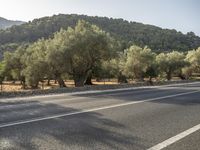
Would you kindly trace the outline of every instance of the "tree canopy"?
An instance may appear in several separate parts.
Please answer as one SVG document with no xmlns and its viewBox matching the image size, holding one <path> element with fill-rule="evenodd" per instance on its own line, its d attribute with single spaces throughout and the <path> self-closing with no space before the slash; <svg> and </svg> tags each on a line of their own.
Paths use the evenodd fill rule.
<svg viewBox="0 0 200 150">
<path fill-rule="evenodd" d="M 160 73 L 166 75 L 166 78 L 169 80 L 171 80 L 172 76 L 172 74 L 179 72 L 180 72 L 181 69 L 187 65 L 187 62 L 185 60 L 185 55 L 182 53 L 175 51 L 168 53 L 164 54 L 166 53 L 162 53 L 158 55 L 157 54 L 156 60 L 159 66 L 159 69 Z"/>
<path fill-rule="evenodd" d="M 127 74 L 132 77 L 139 80 L 143 80 L 144 76 L 148 69 L 149 68 L 151 67 L 153 62 L 154 62 L 155 54 L 150 51 L 152 50 L 146 47 L 142 48 L 134 45 L 130 47 L 130 48 L 126 50 L 126 57 L 125 70 L 126 74 Z"/>
<path fill-rule="evenodd" d="M 124 83 L 129 82 L 126 80 L 131 78 L 138 81 L 144 81 L 144 78 L 149 78 L 152 84 L 152 78 L 158 78 L 156 77 L 164 78 L 171 80 L 173 75 L 179 76 L 182 79 L 188 78 L 194 72 L 200 72 L 200 48 L 188 52 L 187 54 L 179 51 L 165 52 L 158 54 L 147 46 L 137 46 L 131 42 L 126 45 L 115 36 L 103 30 L 99 27 L 84 20 L 79 20 L 75 26 L 63 28 L 56 32 L 49 38 L 42 38 L 34 42 L 29 43 L 7 44 L 8 47 L 16 50 L 12 52 L 4 52 L 4 58 L 0 65 L 0 75 L 1 79 L 14 80 L 20 80 L 24 88 L 27 86 L 33 88 L 38 88 L 40 82 L 44 83 L 44 80 L 54 80 L 58 81 L 60 87 L 66 87 L 64 80 L 70 78 L 74 80 L 75 86 L 84 86 L 84 84 L 92 84 L 91 79 L 93 77 L 101 79 L 102 78 L 117 78 L 119 83 Z"/>
<path fill-rule="evenodd" d="M 108 33 L 105 32 L 96 26 L 82 20 L 77 23 L 77 24 L 75 28 L 69 28 L 66 30 L 61 30 L 60 32 L 56 33 L 53 40 L 59 41 L 61 38 L 60 42 L 59 47 L 61 51 L 63 51 L 64 58 L 67 65 L 65 67 L 68 74 L 73 76 L 75 83 L 76 86 L 83 86 L 84 83 L 88 75 L 88 72 L 92 70 L 101 60 L 107 60 L 112 57 L 113 45 L 113 40 Z"/>
<path fill-rule="evenodd" d="M 66 30 L 69 26 L 70 27 L 74 28 L 78 21 L 79 20 L 84 20 L 99 27 L 103 30 L 109 33 L 123 44 L 124 49 L 129 47 L 134 44 L 143 47 L 147 45 L 153 51 L 159 52 L 168 51 L 175 49 L 179 51 L 186 51 L 190 49 L 196 49 L 200 44 L 200 37 L 196 36 L 192 31 L 186 34 L 182 34 L 182 33 L 175 30 L 163 29 L 155 26 L 149 25 L 145 25 L 141 23 L 131 22 L 121 19 L 117 19 L 102 17 L 93 17 L 82 15 L 67 15 L 61 14 L 59 15 L 55 15 L 51 17 L 47 17 L 36 19 L 31 22 L 26 23 L 19 26 L 14 26 L 8 29 L 4 30 L 0 30 L 0 44 L 2 45 L 0 48 L 1 51 L 5 51 L 9 50 L 8 45 L 12 43 L 31 43 L 36 41 L 41 38 L 49 39 L 53 37 L 55 32 L 58 32 L 62 28 Z"/>
<path fill-rule="evenodd" d="M 41 39 L 35 42 L 24 49 L 24 47 L 19 47 L 14 53 L 6 52 L 4 58 L 5 66 L 5 72 L 7 72 L 14 78 L 18 79 L 25 78 L 26 83 L 33 88 L 37 88 L 39 83 L 43 81 L 44 78 L 52 78 L 56 79 L 59 83 L 60 87 L 66 87 L 62 78 L 63 75 L 67 74 L 73 77 L 76 86 L 83 86 L 85 81 L 88 76 L 89 72 L 93 70 L 100 62 L 110 60 L 115 54 L 114 47 L 115 43 L 114 39 L 107 33 L 96 26 L 82 20 L 80 20 L 74 28 L 69 27 L 67 30 L 62 29 L 54 34 L 54 37 L 46 40 L 45 39 Z M 15 78 L 13 72 L 17 75 Z"/>
</svg>

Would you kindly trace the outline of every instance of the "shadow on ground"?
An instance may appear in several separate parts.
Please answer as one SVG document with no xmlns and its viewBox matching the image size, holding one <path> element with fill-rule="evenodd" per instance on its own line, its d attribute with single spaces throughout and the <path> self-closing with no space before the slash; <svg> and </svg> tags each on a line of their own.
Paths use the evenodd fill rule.
<svg viewBox="0 0 200 150">
<path fill-rule="evenodd" d="M 76 96 L 88 98 L 93 98 L 98 100 L 103 99 L 101 100 L 110 99 L 114 99 L 126 102 L 126 101 L 130 102 L 131 101 L 138 101 L 143 100 L 156 98 L 160 97 L 173 95 L 190 92 L 195 91 L 199 91 L 199 92 L 193 94 L 188 94 L 181 96 L 177 96 L 170 98 L 163 99 L 154 101 L 151 102 L 156 103 L 166 103 L 170 104 L 189 105 L 196 105 L 200 104 L 200 98 L 199 100 L 200 95 L 200 86 L 199 84 L 197 85 L 189 85 L 177 86 L 173 86 L 158 88 L 157 87 L 151 88 L 140 89 L 124 91 L 109 92 L 93 94 L 77 94 L 73 96 L 77 97 Z"/>
<path fill-rule="evenodd" d="M 10 127 L 0 128 L 0 150 L 42 150 L 46 149 L 51 150 L 68 150 L 66 149 L 78 150 L 109 149 L 120 149 L 118 150 L 129 149 L 146 149 L 146 147 L 141 143 L 148 142 L 135 136 L 134 133 L 130 133 L 126 126 L 110 119 L 106 118 L 99 113 L 95 112 L 85 113 L 71 116 L 56 118 L 48 120 L 19 125 Z M 18 107 L 12 108 L 12 105 L 19 104 L 18 102 L 0 102 L 0 124 L 17 120 L 22 120 L 30 118 L 45 117 L 45 116 L 66 113 L 81 111 L 80 110 L 55 104 L 48 103 L 40 103 L 40 101 L 35 100 L 28 103 L 35 103 L 34 106 Z M 152 98 L 192 91 L 198 89 L 198 86 L 194 86 L 190 85 L 185 87 L 176 87 L 165 89 L 150 89 L 130 91 L 123 93 L 118 92 L 102 94 L 84 94 L 74 95 L 74 97 L 79 97 L 92 98 L 93 101 L 100 100 L 116 99 L 122 102 L 126 101 L 127 102 Z M 200 105 L 200 93 L 188 95 L 160 100 L 152 101 L 152 103 L 174 104 L 187 106 L 190 105 Z M 26 101 L 21 101 L 20 104 L 26 104 Z"/>
<path fill-rule="evenodd" d="M 0 128 L 0 150 L 42 150 L 46 149 L 51 150 L 62 150 L 71 149 L 75 150 L 92 149 L 130 149 L 133 145 L 137 149 L 145 149 L 142 145 L 138 144 L 140 140 L 136 137 L 134 137 L 134 133 L 125 133 L 126 127 L 123 125 L 113 121 L 109 119 L 104 118 L 100 113 L 91 112 L 77 115 L 58 118 L 42 121 L 2 128 Z M 63 112 L 72 112 L 81 111 L 76 109 L 63 107 L 59 105 L 53 104 L 43 104 L 39 103 L 34 107 L 37 107 L 38 112 L 34 114 L 34 117 L 41 116 L 46 116 L 47 110 L 49 114 L 54 114 L 55 109 L 58 113 Z M 22 118 L 30 117 L 29 112 L 37 108 L 32 108 L 32 110 L 29 108 L 28 113 L 24 110 L 17 110 L 23 112 Z M 9 112 L 3 112 L 2 113 L 0 109 L 0 115 L 7 113 L 9 117 Z M 18 119 L 21 117 L 17 113 L 14 117 Z M 0 106 L 5 106 L 2 101 Z M 54 108 L 54 111 L 49 110 Z M 9 103 L 7 101 L 6 105 Z M 17 112 L 15 110 L 13 113 Z M 15 118 L 8 118 L 11 119 Z"/>
</svg>

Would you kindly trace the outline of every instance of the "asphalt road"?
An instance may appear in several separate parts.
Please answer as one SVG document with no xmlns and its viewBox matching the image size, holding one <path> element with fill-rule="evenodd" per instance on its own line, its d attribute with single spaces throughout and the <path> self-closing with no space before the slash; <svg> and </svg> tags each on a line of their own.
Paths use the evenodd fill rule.
<svg viewBox="0 0 200 150">
<path fill-rule="evenodd" d="M 114 149 L 121 150 L 158 150 L 162 149 L 171 150 L 200 150 L 200 83 L 196 82 L 191 84 L 186 84 L 155 87 L 149 87 L 138 89 L 133 89 L 113 91 L 98 93 L 86 93 L 70 95 L 66 94 L 52 96 L 31 98 L 11 99 L 0 99 L 0 150 L 89 150 L 110 150 Z"/>
</svg>

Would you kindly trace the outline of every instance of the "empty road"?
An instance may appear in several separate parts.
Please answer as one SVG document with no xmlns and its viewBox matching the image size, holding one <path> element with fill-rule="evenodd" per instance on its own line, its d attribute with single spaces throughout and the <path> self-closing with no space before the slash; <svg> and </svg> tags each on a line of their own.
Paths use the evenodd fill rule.
<svg viewBox="0 0 200 150">
<path fill-rule="evenodd" d="M 178 150 L 200 150 L 200 82 L 181 84 L 166 86 L 160 86 L 108 91 L 86 93 L 66 94 L 22 98 L 4 99 L 0 99 L 0 150 L 113 150 Z"/>
</svg>

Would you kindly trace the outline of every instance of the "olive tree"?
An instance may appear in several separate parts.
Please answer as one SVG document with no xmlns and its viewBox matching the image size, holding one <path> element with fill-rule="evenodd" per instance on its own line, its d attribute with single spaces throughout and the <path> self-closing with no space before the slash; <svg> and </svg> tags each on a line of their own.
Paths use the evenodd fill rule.
<svg viewBox="0 0 200 150">
<path fill-rule="evenodd" d="M 4 55 L 4 61 L 3 59 L 4 65 L 4 72 L 5 76 L 12 76 L 12 79 L 15 80 L 20 80 L 22 85 L 22 88 L 25 88 L 25 77 L 22 72 L 25 67 L 25 65 L 22 61 L 22 59 L 21 59 L 24 54 L 26 50 L 27 45 L 21 45 L 21 46 L 17 48 L 15 52 L 5 52 Z"/>
<path fill-rule="evenodd" d="M 127 49 L 125 53 L 126 53 L 126 57 L 125 68 L 125 73 L 131 77 L 138 80 L 143 81 L 145 74 L 151 66 L 153 61 L 154 61 L 155 55 L 156 54 L 152 53 L 151 49 L 150 49 L 146 47 L 142 48 L 134 45 Z"/>
<path fill-rule="evenodd" d="M 3 79 L 4 81 L 5 73 L 4 75 L 5 66 L 4 62 L 0 62 L 0 80 L 1 90 L 2 92 Z"/>
<path fill-rule="evenodd" d="M 59 50 L 63 54 L 65 62 L 66 72 L 70 75 L 72 75 L 75 83 L 75 86 L 83 86 L 86 79 L 89 73 L 99 61 L 104 60 L 108 60 L 111 56 L 111 51 L 113 46 L 112 43 L 112 39 L 109 34 L 103 31 L 96 26 L 82 20 L 77 23 L 77 24 L 74 29 L 70 27 L 66 30 L 68 31 L 62 30 L 55 34 L 55 38 L 60 39 Z"/>
<path fill-rule="evenodd" d="M 103 61 L 97 66 L 93 69 L 94 73 L 93 71 L 94 78 L 95 77 L 98 79 L 112 78 L 116 78 L 118 77 L 119 69 L 118 63 L 117 59 L 110 59 L 112 60 Z"/>
<path fill-rule="evenodd" d="M 174 52 L 166 53 L 162 53 L 158 55 L 157 54 L 156 60 L 159 67 L 159 71 L 161 74 L 165 74 L 167 79 L 167 80 L 171 80 L 173 74 L 177 73 L 178 71 L 180 74 L 181 69 L 186 66 L 187 63 L 186 63 L 184 54 L 176 51 L 172 51 Z"/>
<path fill-rule="evenodd" d="M 121 52 L 117 54 L 118 55 L 112 58 L 113 59 L 101 61 L 102 62 L 98 65 L 94 67 L 93 72 L 94 77 L 98 78 L 96 79 L 111 78 L 117 78 L 119 83 L 127 83 L 126 77 L 124 73 L 123 74 L 124 69 L 125 59 L 124 54 Z"/>
<path fill-rule="evenodd" d="M 67 71 L 68 66 L 67 61 L 64 54 L 65 54 L 63 47 L 63 43 L 65 39 L 65 36 L 61 35 L 66 32 L 65 30 L 61 30 L 60 32 L 55 34 L 53 39 L 48 40 L 47 43 L 47 49 L 46 60 L 49 67 L 49 75 L 47 76 L 50 76 L 56 79 L 57 80 L 60 87 L 66 87 L 65 83 L 62 77 L 62 75 L 66 73 Z"/>
<path fill-rule="evenodd" d="M 40 40 L 32 44 L 27 48 L 25 53 L 22 57 L 22 60 L 25 65 L 25 67 L 23 70 L 23 75 L 24 75 L 28 85 L 32 87 L 33 88 L 38 88 L 39 82 L 43 80 L 45 76 L 48 72 L 49 71 L 48 66 L 45 59 L 46 53 L 46 41 L 43 39 Z"/>
<path fill-rule="evenodd" d="M 189 51 L 187 55 L 186 56 L 186 61 L 188 61 L 191 65 L 192 70 L 193 68 L 193 72 L 200 72 L 200 46 L 197 50 L 193 50 Z"/>
</svg>

